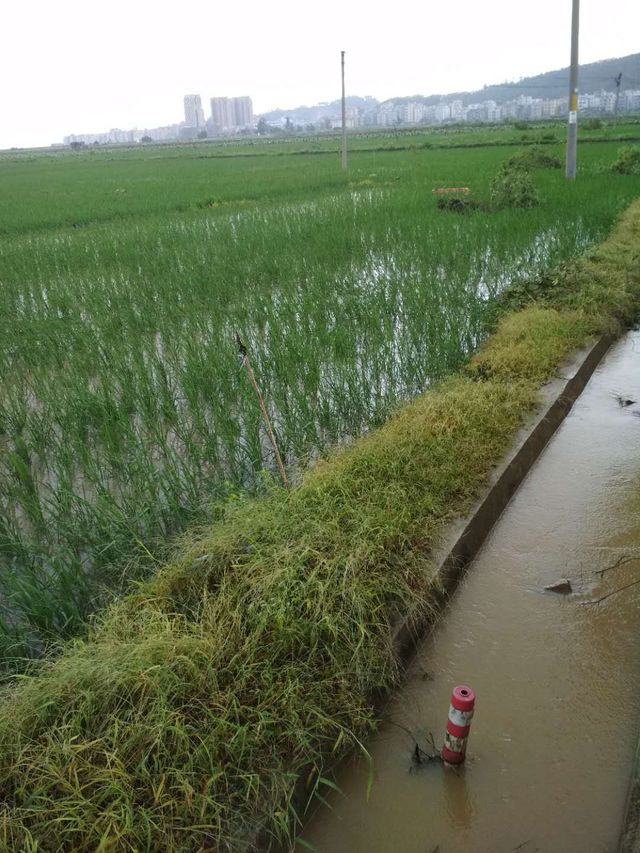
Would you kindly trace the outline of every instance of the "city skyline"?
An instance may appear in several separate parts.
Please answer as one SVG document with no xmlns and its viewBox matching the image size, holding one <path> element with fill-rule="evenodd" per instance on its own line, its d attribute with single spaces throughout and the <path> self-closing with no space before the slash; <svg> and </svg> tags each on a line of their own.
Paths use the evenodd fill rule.
<svg viewBox="0 0 640 853">
<path fill-rule="evenodd" d="M 256 114 L 281 106 L 332 100 L 340 94 L 339 50 L 347 51 L 347 92 L 371 94 L 382 100 L 403 92 L 443 92 L 476 89 L 489 82 L 527 76 L 547 69 L 566 67 L 569 57 L 570 0 L 541 0 L 526 18 L 520 5 L 506 0 L 486 0 L 485 4 L 460 0 L 454 14 L 447 4 L 418 5 L 408 0 L 397 0 L 392 13 L 357 0 L 347 5 L 330 0 L 309 19 L 292 0 L 279 0 L 267 6 L 248 0 L 247 5 L 215 7 L 197 0 L 183 0 L 178 13 L 143 0 L 136 4 L 115 0 L 96 28 L 94 10 L 77 0 L 63 0 L 53 5 L 40 0 L 26 0 L 21 4 L 9 4 L 3 17 L 4 31 L 10 35 L 0 55 L 0 69 L 5 83 L 0 94 L 0 147 L 48 145 L 75 130 L 116 127 L 157 126 L 167 122 L 167 107 L 191 92 L 251 93 Z M 581 31 L 581 62 L 635 53 L 640 25 L 640 5 L 634 0 L 621 0 L 613 11 L 596 0 L 582 0 Z M 215 51 L 205 50 L 205 32 L 242 33 L 242 39 L 218 39 Z"/>
<path fill-rule="evenodd" d="M 347 106 L 346 117 L 347 128 L 410 126 L 463 122 L 496 122 L 521 119 L 525 121 L 564 118 L 568 111 L 568 96 L 553 98 L 538 98 L 526 95 L 521 95 L 500 104 L 491 98 L 465 105 L 460 98 L 444 97 L 436 104 L 426 104 L 428 96 L 420 100 L 400 97 L 381 102 L 371 98 L 367 109 L 351 106 Z M 152 128 L 122 130 L 118 128 L 99 133 L 70 134 L 64 138 L 64 144 L 114 144 L 140 142 L 143 138 L 158 141 L 199 138 L 201 130 L 208 136 L 223 135 L 225 131 L 234 132 L 255 128 L 250 96 L 210 98 L 211 114 L 205 121 L 200 95 L 185 95 L 184 100 L 185 121 L 179 123 Z M 612 115 L 619 106 L 620 111 L 633 112 L 640 111 L 640 88 L 621 88 L 618 104 L 615 92 L 601 90 L 581 93 L 578 99 L 579 110 L 584 116 Z M 335 103 L 324 108 L 326 122 L 311 126 L 299 114 L 311 110 L 323 111 L 323 105 L 285 110 L 287 114 L 273 129 L 279 129 L 292 120 L 294 128 L 311 130 L 336 129 L 342 125 Z"/>
<path fill-rule="evenodd" d="M 211 113 L 209 118 L 205 118 L 201 94 L 186 94 L 183 99 L 184 121 L 152 128 L 113 128 L 108 131 L 67 134 L 63 139 L 63 144 L 125 144 L 150 139 L 157 141 L 201 138 L 218 133 L 232 132 L 252 127 L 254 116 L 251 96 L 230 97 L 220 96 L 209 99 Z"/>
</svg>

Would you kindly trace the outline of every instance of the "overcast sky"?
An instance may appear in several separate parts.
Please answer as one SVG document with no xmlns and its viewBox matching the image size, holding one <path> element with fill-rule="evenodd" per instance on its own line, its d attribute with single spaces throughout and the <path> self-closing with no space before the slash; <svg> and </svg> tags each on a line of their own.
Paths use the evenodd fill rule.
<svg viewBox="0 0 640 853">
<path fill-rule="evenodd" d="M 209 97 L 251 95 L 256 113 L 334 99 L 340 95 L 339 51 L 347 50 L 347 93 L 383 98 L 398 95 L 445 93 L 518 78 L 568 65 L 571 0 L 441 0 L 396 0 L 377 4 L 370 0 L 325 0 L 315 3 L 288 0 L 219 2 L 192 0 L 163 4 L 155 0 L 111 0 L 107 3 L 91 3 L 86 0 L 4 0 L 0 41 L 0 147 L 47 145 L 71 133 L 101 132 L 114 128 L 150 127 L 183 121 L 182 97 L 187 93 L 201 93 L 207 116 Z M 581 63 L 640 51 L 640 0 L 581 0 Z"/>
</svg>

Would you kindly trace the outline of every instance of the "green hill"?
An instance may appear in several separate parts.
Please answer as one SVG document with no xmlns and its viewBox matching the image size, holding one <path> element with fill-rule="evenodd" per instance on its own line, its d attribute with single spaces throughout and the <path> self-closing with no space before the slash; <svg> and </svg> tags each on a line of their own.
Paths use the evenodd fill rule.
<svg viewBox="0 0 640 853">
<path fill-rule="evenodd" d="M 426 104 L 436 103 L 443 99 L 450 100 L 461 99 L 465 105 L 475 102 L 491 100 L 501 103 L 515 99 L 521 95 L 539 98 L 559 98 L 567 94 L 569 86 L 569 67 L 514 81 L 486 86 L 479 90 L 430 96 L 422 99 Z M 621 89 L 640 89 L 640 52 L 625 57 L 609 59 L 582 65 L 579 70 L 579 89 L 583 94 L 602 90 L 615 91 L 615 77 L 622 72 Z M 416 98 L 402 98 L 393 100 L 416 100 Z"/>
</svg>

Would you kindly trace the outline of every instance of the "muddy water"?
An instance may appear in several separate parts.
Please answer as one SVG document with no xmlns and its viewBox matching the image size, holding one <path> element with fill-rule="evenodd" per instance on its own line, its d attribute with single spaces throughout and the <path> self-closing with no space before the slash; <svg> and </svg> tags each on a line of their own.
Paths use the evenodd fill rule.
<svg viewBox="0 0 640 853">
<path fill-rule="evenodd" d="M 343 794 L 329 797 L 332 812 L 323 806 L 310 820 L 302 836 L 322 853 L 464 853 L 614 851 L 619 837 L 640 718 L 640 585 L 593 605 L 586 604 L 640 578 L 640 405 L 620 407 L 612 391 L 640 401 L 640 333 L 634 332 L 613 347 L 492 532 L 439 623 L 418 651 L 403 689 L 386 710 L 386 721 L 369 745 L 374 764 L 374 782 L 367 802 L 368 765 L 363 760 L 347 767 L 337 779 Z M 478 695 L 465 768 L 461 771 L 436 765 L 412 767 L 411 756 L 416 741 L 425 748 L 429 731 L 441 745 L 451 686 L 469 682 Z M 544 586 L 566 575 L 576 590 L 571 597 L 542 592 Z M 596 574 L 625 555 L 639 557 L 601 575 Z"/>
</svg>

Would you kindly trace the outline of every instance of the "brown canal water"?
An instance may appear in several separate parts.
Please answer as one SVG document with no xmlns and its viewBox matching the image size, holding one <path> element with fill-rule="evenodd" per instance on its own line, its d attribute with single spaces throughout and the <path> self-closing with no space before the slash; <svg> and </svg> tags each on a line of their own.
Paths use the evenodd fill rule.
<svg viewBox="0 0 640 853">
<path fill-rule="evenodd" d="M 498 522 L 443 615 L 416 654 L 403 685 L 384 712 L 385 721 L 368 745 L 373 761 L 373 782 L 367 798 L 370 764 L 361 758 L 345 767 L 336 779 L 342 794 L 329 793 L 329 804 L 312 815 L 301 837 L 321 853 L 466 853 L 612 851 L 617 849 L 640 722 L 640 586 L 631 587 L 595 605 L 589 603 L 640 578 L 640 332 L 635 331 L 613 346 Z M 465 682 L 473 686 L 478 698 L 463 770 L 432 764 L 411 766 L 415 743 L 426 749 L 429 731 L 442 744 L 451 688 Z M 575 592 L 568 596 L 543 591 L 543 587 L 562 577 L 569 577 Z M 624 556 L 638 557 L 598 575 Z M 616 394 L 639 402 L 622 407 Z"/>
</svg>

